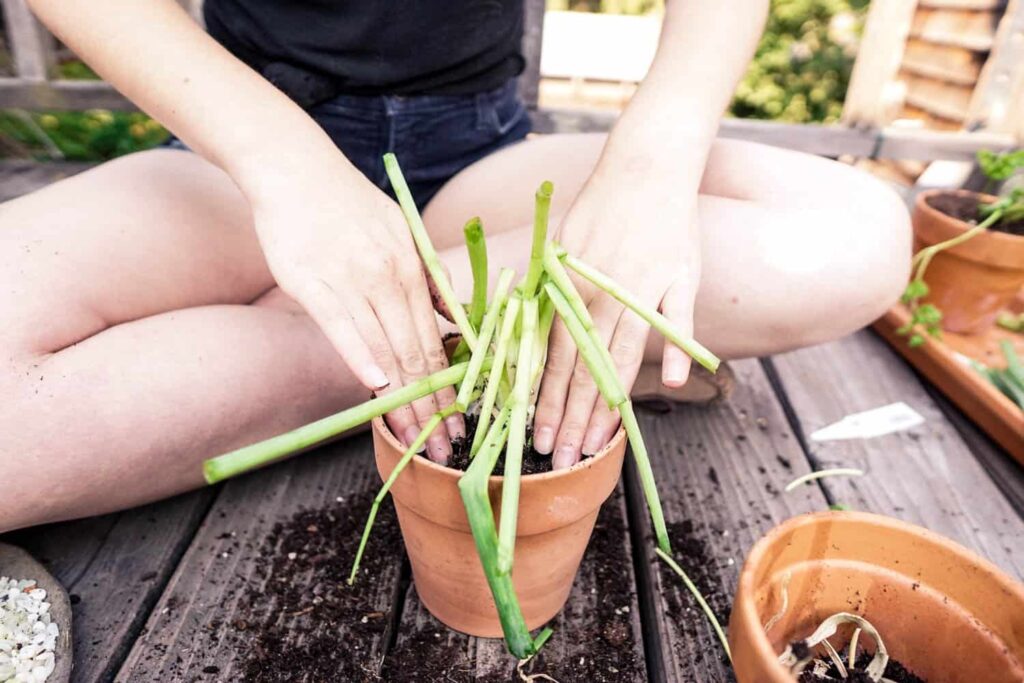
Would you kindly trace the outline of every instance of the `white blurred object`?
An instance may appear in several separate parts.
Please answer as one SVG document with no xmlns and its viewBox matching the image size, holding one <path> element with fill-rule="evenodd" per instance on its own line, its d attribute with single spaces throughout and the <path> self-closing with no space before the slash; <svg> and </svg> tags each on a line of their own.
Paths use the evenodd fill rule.
<svg viewBox="0 0 1024 683">
<path fill-rule="evenodd" d="M 587 79 L 617 82 L 641 82 L 647 73 L 657 48 L 661 27 L 661 17 L 656 15 L 631 16 L 562 11 L 550 11 L 545 14 L 540 69 L 541 75 L 546 78 Z"/>
<path fill-rule="evenodd" d="M 816 431 L 810 435 L 811 440 L 818 442 L 824 441 L 871 438 L 909 429 L 919 425 L 925 421 L 923 417 L 904 402 L 897 402 L 888 405 L 862 412 L 849 415 L 834 423 Z"/>
</svg>

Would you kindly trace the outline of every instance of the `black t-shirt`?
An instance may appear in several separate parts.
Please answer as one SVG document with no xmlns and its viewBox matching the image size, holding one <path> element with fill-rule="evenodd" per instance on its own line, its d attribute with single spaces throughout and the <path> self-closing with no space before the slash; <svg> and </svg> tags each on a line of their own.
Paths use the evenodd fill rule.
<svg viewBox="0 0 1024 683">
<path fill-rule="evenodd" d="M 523 0 L 213 0 L 207 0 L 203 9 L 208 30 L 214 38 L 302 104 L 311 104 L 338 94 L 472 94 L 492 89 L 521 72 L 524 62 L 519 48 L 523 30 Z"/>
</svg>

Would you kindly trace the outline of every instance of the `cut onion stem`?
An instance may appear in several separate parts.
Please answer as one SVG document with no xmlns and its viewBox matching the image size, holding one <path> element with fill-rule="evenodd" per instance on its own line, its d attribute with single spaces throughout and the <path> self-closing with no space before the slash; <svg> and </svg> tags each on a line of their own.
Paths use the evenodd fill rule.
<svg viewBox="0 0 1024 683">
<path fill-rule="evenodd" d="M 476 345 L 476 334 L 470 323 L 463 306 L 458 300 L 437 255 L 398 163 L 397 159 L 393 153 L 386 153 L 383 158 L 385 169 L 422 260 L 454 322 L 470 350 L 474 350 Z"/>
<path fill-rule="evenodd" d="M 522 459 L 524 447 L 529 397 L 532 386 L 532 356 L 536 342 L 535 332 L 538 320 L 538 304 L 535 298 L 523 300 L 522 307 L 521 340 L 511 402 L 511 410 L 508 443 L 506 448 L 500 519 L 497 568 L 501 574 L 511 573 L 516 538 Z"/>
<path fill-rule="evenodd" d="M 673 344 L 681 349 L 709 371 L 715 372 L 721 362 L 714 354 L 694 339 L 686 336 L 670 321 L 657 311 L 645 305 L 631 293 L 609 277 L 595 268 L 566 253 L 561 258 L 567 266 L 630 309 L 647 322 Z"/>
<path fill-rule="evenodd" d="M 519 297 L 514 296 L 509 298 L 504 312 L 501 328 L 495 348 L 495 352 L 482 399 L 476 432 L 471 448 L 471 457 L 475 457 L 483 442 L 500 390 L 511 339 L 520 313 L 521 301 Z"/>
<path fill-rule="evenodd" d="M 534 654 L 551 634 L 543 632 L 534 642 L 528 630 L 509 574 L 500 572 L 497 565 L 498 539 L 488 489 L 489 478 L 509 432 L 506 422 L 510 412 L 506 405 L 491 426 L 484 445 L 459 481 L 458 485 L 481 564 L 495 603 L 508 650 L 518 659 L 523 659 Z"/>
<path fill-rule="evenodd" d="M 529 265 L 522 289 L 523 297 L 530 298 L 535 295 L 543 269 L 542 261 L 546 242 L 550 205 L 553 188 L 552 182 L 546 181 L 541 184 L 535 195 L 535 213 Z"/>
<path fill-rule="evenodd" d="M 203 465 L 204 478 L 209 485 L 263 466 L 286 456 L 300 452 L 321 444 L 336 436 L 414 401 L 460 381 L 468 370 L 468 363 L 460 363 L 399 388 L 392 392 L 285 433 L 205 461 Z M 490 358 L 484 361 L 485 368 L 489 368 Z"/>
<path fill-rule="evenodd" d="M 488 257 L 484 230 L 480 218 L 475 216 L 468 221 L 463 230 L 473 278 L 473 287 L 469 313 L 469 320 L 474 330 L 479 331 L 487 308 L 488 280 Z"/>
<path fill-rule="evenodd" d="M 470 403 L 470 398 L 476 385 L 481 369 L 489 351 L 490 342 L 497 324 L 499 316 L 505 304 L 515 273 L 513 269 L 503 269 L 500 273 L 493 300 L 484 317 L 480 328 L 477 348 L 472 353 L 467 371 L 459 388 L 456 400 L 454 405 L 459 412 L 466 412 Z"/>
</svg>

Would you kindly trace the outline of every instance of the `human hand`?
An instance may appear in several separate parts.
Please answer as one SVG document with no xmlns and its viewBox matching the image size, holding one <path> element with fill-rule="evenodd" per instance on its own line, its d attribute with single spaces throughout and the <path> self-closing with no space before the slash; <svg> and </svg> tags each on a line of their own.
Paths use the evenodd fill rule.
<svg viewBox="0 0 1024 683">
<path fill-rule="evenodd" d="M 645 304 L 658 309 L 687 336 L 692 335 L 694 302 L 700 273 L 700 244 L 695 222 L 696 189 L 687 192 L 656 171 L 608 174 L 599 169 L 586 185 L 562 222 L 559 239 L 566 251 L 611 277 Z M 606 405 L 564 325 L 559 320 L 553 329 L 536 412 L 534 446 L 541 453 L 552 453 L 554 469 L 568 467 L 578 461 L 582 453 L 594 454 L 606 445 L 618 428 L 619 416 Z M 648 323 L 587 281 L 573 274 L 573 279 L 594 320 L 594 324 L 609 349 L 626 393 L 631 389 L 643 360 L 649 329 Z M 669 387 L 679 387 L 687 380 L 691 358 L 673 344 L 665 344 L 662 359 L 662 382 Z"/>
<path fill-rule="evenodd" d="M 254 221 L 269 267 L 279 286 L 310 314 L 360 382 L 380 396 L 448 366 L 426 275 L 407 226 L 398 205 L 341 159 L 336 164 L 298 177 L 286 174 L 264 174 L 252 199 Z M 394 435 L 408 446 L 435 412 L 455 402 L 455 390 L 449 387 L 390 413 L 386 419 Z M 466 434 L 462 416 L 455 414 L 446 419 L 427 440 L 426 449 L 431 460 L 445 464 L 451 452 L 449 439 Z"/>
</svg>

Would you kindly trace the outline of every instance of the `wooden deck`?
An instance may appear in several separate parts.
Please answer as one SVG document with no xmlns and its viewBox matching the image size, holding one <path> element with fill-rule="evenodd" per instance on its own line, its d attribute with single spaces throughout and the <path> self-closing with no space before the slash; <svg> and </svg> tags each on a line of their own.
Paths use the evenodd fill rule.
<svg viewBox="0 0 1024 683">
<path fill-rule="evenodd" d="M 355 589 L 345 589 L 337 572 L 347 570 L 356 538 L 330 532 L 362 521 L 369 498 L 378 486 L 369 437 L 357 437 L 223 485 L 126 512 L 15 533 L 4 539 L 23 546 L 45 562 L 67 588 L 74 604 L 75 682 L 118 681 L 366 680 L 519 681 L 501 642 L 470 638 L 445 630 L 418 601 L 392 515 L 384 514 L 373 538 L 365 572 Z M 761 534 L 790 516 L 839 503 L 925 525 L 979 552 L 1015 577 L 1024 577 L 1024 471 L 927 386 L 872 332 L 863 331 L 836 342 L 767 359 L 733 362 L 738 384 L 730 399 L 707 406 L 680 406 L 669 412 L 647 408 L 640 414 L 681 565 L 692 575 L 724 622 L 745 553 Z M 555 634 L 531 669 L 562 681 L 731 681 L 712 631 L 682 584 L 654 558 L 642 497 L 629 464 L 624 483 L 604 508 L 566 609 L 554 622 Z M 913 430 L 863 441 L 811 442 L 808 434 L 849 414 L 904 400 L 927 420 Z M 0 193 L 9 197 L 66 170 L 56 167 L 10 167 Z M 839 465 L 864 468 L 865 478 L 829 479 L 784 494 L 785 483 L 810 470 Z M 275 659 L 283 678 L 256 677 L 261 659 Z M 296 660 L 306 653 L 333 673 L 308 673 Z M 409 665 L 442 667 L 427 679 L 403 673 Z"/>
</svg>

